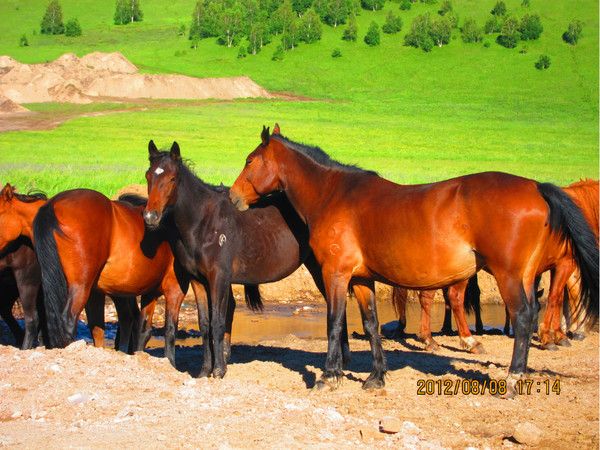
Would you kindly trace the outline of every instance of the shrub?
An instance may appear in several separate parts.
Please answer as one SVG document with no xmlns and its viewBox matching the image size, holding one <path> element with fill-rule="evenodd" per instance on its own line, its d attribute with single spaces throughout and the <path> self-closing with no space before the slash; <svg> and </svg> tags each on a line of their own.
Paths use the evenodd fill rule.
<svg viewBox="0 0 600 450">
<path fill-rule="evenodd" d="M 273 54 L 271 59 L 274 61 L 280 61 L 284 59 L 284 50 L 282 46 L 280 45 L 279 45 Z"/>
<path fill-rule="evenodd" d="M 506 15 L 507 9 L 505 4 L 504 1 L 497 1 L 497 2 L 494 7 L 490 12 L 492 15 L 497 16 L 497 17 Z"/>
<path fill-rule="evenodd" d="M 483 44 L 484 49 L 485 48 L 489 48 L 491 45 L 489 41 L 485 41 Z"/>
<path fill-rule="evenodd" d="M 40 30 L 42 34 L 50 34 L 55 35 L 64 33 L 64 26 L 63 21 L 62 8 L 58 0 L 52 0 L 48 5 L 45 13 L 41 23 L 41 28 Z"/>
<path fill-rule="evenodd" d="M 521 5 L 523 7 L 527 7 L 527 9 L 530 5 L 530 0 L 522 0 Z"/>
<path fill-rule="evenodd" d="M 549 68 L 551 64 L 550 58 L 546 55 L 540 55 L 539 59 L 538 60 L 535 64 L 536 69 L 540 70 L 544 70 Z"/>
<path fill-rule="evenodd" d="M 74 37 L 81 36 L 82 32 L 81 26 L 80 25 L 77 18 L 69 20 L 66 24 L 65 29 L 65 35 L 70 37 Z"/>
<path fill-rule="evenodd" d="M 537 14 L 532 15 L 526 14 L 521 20 L 518 31 L 519 30 L 522 40 L 534 40 L 538 39 L 542 32 L 543 28 L 540 18 Z"/>
<path fill-rule="evenodd" d="M 513 17 L 509 17 L 504 21 L 500 34 L 497 39 L 497 43 L 507 48 L 515 48 L 520 38 L 520 34 L 518 30 L 518 23 L 517 19 Z"/>
<path fill-rule="evenodd" d="M 361 4 L 364 9 L 373 10 L 371 11 L 381 10 L 385 4 L 385 0 L 361 0 Z"/>
<path fill-rule="evenodd" d="M 353 14 L 350 18 L 347 28 L 344 31 L 342 38 L 342 40 L 348 41 L 352 41 L 353 42 L 357 40 L 358 29 L 357 26 L 356 19 L 354 15 Z"/>
<path fill-rule="evenodd" d="M 248 53 L 246 47 L 242 45 L 239 48 L 237 58 L 239 59 L 246 58 Z"/>
<path fill-rule="evenodd" d="M 441 17 L 431 23 L 430 35 L 434 43 L 439 47 L 446 45 L 450 42 L 451 34 L 452 27 L 450 21 L 445 17 Z"/>
<path fill-rule="evenodd" d="M 387 34 L 395 34 L 402 30 L 403 23 L 401 18 L 397 16 L 390 10 L 387 15 L 385 24 L 382 27 L 382 31 Z"/>
<path fill-rule="evenodd" d="M 483 35 L 481 28 L 479 27 L 474 19 L 471 18 L 466 20 L 461 29 L 462 40 L 466 43 L 474 43 L 482 41 Z"/>
<path fill-rule="evenodd" d="M 405 36 L 405 45 L 421 48 L 425 52 L 431 51 L 434 45 L 431 35 L 432 22 L 429 14 L 425 14 L 414 17 L 410 31 Z"/>
<path fill-rule="evenodd" d="M 528 47 L 525 45 L 523 45 L 519 51 L 520 54 L 527 54 L 528 52 Z"/>
<path fill-rule="evenodd" d="M 24 47 L 29 46 L 29 44 L 27 38 L 25 34 L 24 34 L 20 37 L 19 41 L 19 45 L 20 47 Z"/>
<path fill-rule="evenodd" d="M 339 48 L 335 48 L 332 52 L 331 56 L 334 58 L 338 58 L 342 56 L 342 53 L 340 49 Z"/>
<path fill-rule="evenodd" d="M 364 41 L 365 43 L 370 46 L 378 46 L 380 43 L 380 36 L 379 27 L 376 22 L 372 21 L 370 25 L 366 35 L 365 34 Z"/>
<path fill-rule="evenodd" d="M 399 6 L 401 10 L 410 10 L 412 6 L 412 4 L 411 0 L 401 0 L 400 2 L 400 6 Z"/>
<path fill-rule="evenodd" d="M 448 13 L 454 10 L 451 2 L 450 0 L 444 0 L 438 12 L 439 15 L 443 16 Z"/>
<path fill-rule="evenodd" d="M 299 34 L 300 32 L 300 39 L 305 42 L 309 44 L 317 41 L 321 39 L 322 33 L 322 28 L 320 20 L 318 15 L 313 9 L 309 9 L 304 15 L 301 20 Z"/>
<path fill-rule="evenodd" d="M 575 19 L 570 22 L 567 31 L 563 32 L 562 39 L 567 43 L 573 45 L 577 44 L 578 40 L 582 33 L 583 25 L 581 21 Z"/>
<path fill-rule="evenodd" d="M 184 36 L 186 33 L 186 26 L 185 24 L 181 24 L 177 32 L 178 36 Z"/>
</svg>

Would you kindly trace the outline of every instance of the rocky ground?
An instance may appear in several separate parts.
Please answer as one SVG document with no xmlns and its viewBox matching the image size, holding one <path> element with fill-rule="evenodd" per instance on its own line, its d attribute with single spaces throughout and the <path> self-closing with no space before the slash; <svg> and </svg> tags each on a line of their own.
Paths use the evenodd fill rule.
<svg viewBox="0 0 600 450">
<path fill-rule="evenodd" d="M 457 337 L 436 336 L 443 348 L 435 354 L 425 353 L 413 335 L 401 340 L 384 340 L 389 369 L 385 390 L 364 392 L 360 384 L 369 374 L 371 359 L 368 343 L 357 334 L 350 341 L 353 357 L 341 386 L 336 391 L 315 391 L 313 387 L 323 368 L 327 343 L 324 338 L 287 336 L 274 339 L 249 339 L 245 333 L 234 334 L 233 356 L 224 380 L 194 378 L 200 369 L 201 351 L 196 339 L 179 340 L 176 370 L 162 356 L 161 340 L 154 340 L 152 349 L 130 356 L 107 349 L 97 349 L 80 340 L 65 349 L 20 351 L 9 345 L 0 346 L 0 446 L 37 448 L 90 447 L 130 447 L 227 448 L 254 447 L 277 448 L 333 447 L 456 448 L 516 447 L 524 445 L 547 448 L 598 448 L 598 332 L 594 332 L 585 340 L 555 352 L 541 351 L 534 341 L 529 358 L 531 391 L 511 400 L 467 392 L 474 384 L 504 379 L 512 350 L 511 338 L 490 334 L 478 337 L 489 352 L 483 355 L 472 355 L 460 350 Z M 292 308 L 290 314 L 299 322 L 310 323 L 309 310 Z M 251 316 L 251 325 L 259 330 L 269 314 Z M 183 313 L 183 328 L 194 320 L 191 312 Z M 451 386 L 448 392 L 438 392 L 438 382 Z M 316 303 L 309 307 L 322 314 L 322 308 Z"/>
</svg>

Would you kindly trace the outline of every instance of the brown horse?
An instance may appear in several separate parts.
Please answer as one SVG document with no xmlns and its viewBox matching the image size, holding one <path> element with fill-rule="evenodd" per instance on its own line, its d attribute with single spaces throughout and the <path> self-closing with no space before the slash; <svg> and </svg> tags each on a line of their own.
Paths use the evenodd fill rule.
<svg viewBox="0 0 600 450">
<path fill-rule="evenodd" d="M 29 349 L 33 347 L 39 330 L 40 314 L 44 312 L 38 310 L 41 302 L 41 279 L 40 270 L 37 259 L 33 250 L 31 225 L 35 214 L 40 206 L 46 202 L 46 196 L 41 193 L 26 195 L 17 193 L 13 187 L 7 183 L 0 192 L 0 269 L 3 273 L 0 292 L 0 314 L 11 330 L 18 345 L 23 349 Z M 18 297 L 20 298 L 25 320 L 25 333 L 19 326 L 12 313 L 12 308 Z"/>
<path fill-rule="evenodd" d="M 279 280 L 289 275 L 302 264 L 309 270 L 318 288 L 323 292 L 320 270 L 308 245 L 308 230 L 284 196 L 276 195 L 265 201 L 263 205 L 243 214 L 236 210 L 229 201 L 227 188 L 223 186 L 212 186 L 203 182 L 183 162 L 178 144 L 174 142 L 169 151 L 159 151 L 152 140 L 148 146 L 150 166 L 146 173 L 149 196 L 143 219 L 151 230 L 161 227 L 176 236 L 172 245 L 177 260 L 193 278 L 201 282 L 208 292 L 210 307 L 199 308 L 200 329 L 203 337 L 203 363 L 200 376 L 224 377 L 227 367 L 222 348 L 227 322 L 233 319 L 231 284 L 256 285 Z M 345 325 L 339 350 L 346 360 L 349 356 L 347 333 L 344 314 L 340 320 Z"/>
<path fill-rule="evenodd" d="M 34 244 L 41 268 L 50 347 L 64 347 L 72 340 L 77 318 L 85 306 L 88 318 L 99 326 L 93 330 L 95 344 L 97 338 L 95 331 L 104 326 L 104 295 L 110 295 L 115 301 L 121 322 L 119 348 L 125 352 L 137 347 L 131 328 L 139 317 L 135 296 L 142 295 L 142 301 L 152 304 L 151 300 L 163 293 L 167 299 L 166 354 L 174 364 L 174 338 L 179 308 L 187 290 L 189 281 L 187 275 L 176 265 L 166 236 L 159 231 L 150 232 L 145 229 L 141 213 L 143 208 L 123 201 L 112 201 L 100 193 L 92 190 L 76 189 L 58 194 L 41 207 L 34 221 Z"/>
<path fill-rule="evenodd" d="M 379 337 L 373 286 L 374 280 L 419 290 L 429 290 L 454 285 L 462 297 L 469 278 L 484 267 L 494 275 L 515 326 L 514 349 L 507 382 L 509 395 L 514 395 L 516 382 L 526 371 L 531 332 L 537 317 L 534 282 L 548 240 L 560 236 L 571 244 L 582 275 L 583 307 L 595 319 L 598 314 L 598 247 L 593 234 L 579 209 L 565 193 L 556 186 L 498 172 L 474 174 L 432 184 L 402 186 L 381 178 L 375 173 L 336 162 L 320 149 L 297 143 L 283 137 L 276 126 L 272 137 L 267 128 L 263 128 L 260 145 L 247 157 L 246 164 L 230 191 L 231 200 L 240 209 L 246 209 L 263 195 L 282 190 L 310 230 L 310 245 L 321 267 L 330 308 L 329 345 L 324 373 L 319 384 L 335 387 L 343 375 L 339 341 L 348 285 L 354 282 L 363 292 L 356 298 L 369 324 L 365 329 L 370 339 L 374 361 L 373 370 L 365 382 L 365 388 L 383 386 L 386 364 Z"/>
</svg>

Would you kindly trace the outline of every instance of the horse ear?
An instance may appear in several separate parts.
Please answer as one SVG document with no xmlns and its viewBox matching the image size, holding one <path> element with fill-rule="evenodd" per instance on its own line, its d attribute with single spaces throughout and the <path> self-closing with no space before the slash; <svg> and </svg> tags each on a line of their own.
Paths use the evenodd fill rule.
<svg viewBox="0 0 600 450">
<path fill-rule="evenodd" d="M 5 201 L 9 201 L 12 200 L 14 192 L 14 188 L 9 184 L 11 183 L 6 183 L 6 184 L 3 188 L 0 194 Z"/>
<path fill-rule="evenodd" d="M 275 123 L 275 125 L 273 129 L 273 133 L 271 134 L 276 135 L 280 135 L 280 127 L 278 123 Z"/>
<path fill-rule="evenodd" d="M 269 131 L 269 127 L 265 127 L 263 124 L 263 129 L 261 135 L 262 144 L 264 145 L 268 145 L 270 136 Z"/>
<path fill-rule="evenodd" d="M 148 144 L 148 150 L 150 158 L 153 158 L 159 155 L 159 152 L 153 140 L 150 140 Z"/>
<path fill-rule="evenodd" d="M 180 152 L 180 148 L 177 142 L 175 141 L 174 141 L 171 147 L 170 151 L 170 155 L 173 160 L 180 160 L 181 158 Z"/>
</svg>

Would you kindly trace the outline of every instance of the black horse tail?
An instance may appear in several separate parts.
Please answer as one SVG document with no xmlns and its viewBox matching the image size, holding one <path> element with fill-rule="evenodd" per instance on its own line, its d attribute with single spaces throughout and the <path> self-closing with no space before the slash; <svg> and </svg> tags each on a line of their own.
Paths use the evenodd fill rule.
<svg viewBox="0 0 600 450">
<path fill-rule="evenodd" d="M 253 311 L 262 311 L 264 307 L 258 285 L 244 285 L 245 299 L 247 307 Z"/>
<path fill-rule="evenodd" d="M 59 257 L 54 232 L 62 233 L 51 202 L 39 208 L 33 224 L 34 244 L 42 275 L 43 299 L 46 316 L 46 324 L 48 331 L 48 340 L 47 344 L 48 348 L 64 347 L 69 344 L 72 338 L 68 330 L 65 311 L 67 304 L 68 293 L 66 279 Z"/>
<path fill-rule="evenodd" d="M 596 238 L 579 207 L 574 202 L 562 189 L 549 183 L 538 183 L 538 190 L 550 207 L 549 224 L 552 232 L 556 233 L 568 242 L 572 250 L 573 257 L 580 271 L 581 277 L 581 293 L 579 306 L 576 315 L 582 314 L 582 318 L 591 321 L 594 325 L 598 319 L 599 309 L 599 250 Z"/>
<path fill-rule="evenodd" d="M 477 275 L 476 274 L 468 280 L 468 282 L 465 293 L 464 301 L 464 305 L 465 311 L 469 314 L 474 313 L 478 313 L 480 310 L 480 300 L 481 292 L 478 283 Z"/>
</svg>

